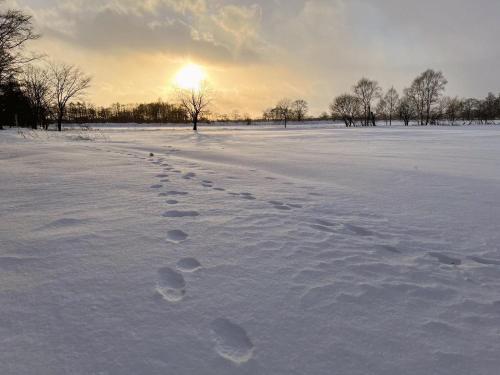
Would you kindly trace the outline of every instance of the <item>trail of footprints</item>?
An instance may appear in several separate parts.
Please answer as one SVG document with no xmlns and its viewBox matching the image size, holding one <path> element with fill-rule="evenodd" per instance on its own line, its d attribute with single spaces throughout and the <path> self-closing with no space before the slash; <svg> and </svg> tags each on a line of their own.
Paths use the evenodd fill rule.
<svg viewBox="0 0 500 375">
<path fill-rule="evenodd" d="M 239 325 L 225 318 L 218 318 L 213 321 L 210 328 L 216 353 L 223 358 L 237 364 L 244 364 L 253 358 L 254 346 L 245 329 Z M 187 285 L 184 275 L 202 270 L 202 264 L 195 258 L 186 257 L 178 260 L 174 268 L 164 267 L 158 270 L 156 290 L 163 299 L 171 303 L 179 303 L 184 299 L 187 293 Z M 360 238 L 367 237 L 376 237 L 377 234 L 361 226 L 350 223 L 346 220 L 335 222 L 319 218 L 309 223 L 309 227 L 319 232 L 349 234 Z M 168 173 L 173 173 L 188 181 L 197 179 L 197 174 L 193 172 L 184 173 L 166 162 L 164 157 L 156 158 L 151 154 L 149 158 L 122 152 L 117 153 L 149 161 L 154 167 L 163 167 L 163 172 L 155 176 L 160 182 L 152 185 L 150 189 L 157 190 L 164 188 L 164 184 L 170 182 Z M 236 193 L 217 186 L 210 180 L 200 180 L 200 185 L 204 188 L 219 192 L 224 192 L 230 196 L 246 200 L 253 201 L 258 199 L 251 193 L 247 192 Z M 452 266 L 460 266 L 463 262 L 461 258 L 439 252 L 427 252 L 428 257 L 443 265 Z M 180 199 L 189 195 L 187 191 L 170 190 L 159 193 L 159 197 L 167 197 L 166 205 L 175 206 L 180 204 Z M 166 241 L 175 245 L 180 245 L 189 240 L 189 235 L 181 229 L 174 229 L 167 232 Z M 190 210 L 167 210 L 161 216 L 170 219 L 195 218 L 200 216 L 199 212 Z M 303 208 L 302 204 L 271 200 L 267 202 L 274 209 L 278 211 L 290 211 Z M 481 265 L 488 266 L 500 266 L 500 260 L 490 259 L 470 255 L 467 259 Z M 392 245 L 381 244 L 374 247 L 380 250 L 396 255 L 403 254 L 402 250 Z M 209 173 L 211 172 L 192 163 L 187 166 Z M 309 192 L 308 195 L 318 197 L 321 193 Z M 276 181 L 276 177 L 264 177 L 269 181 Z M 228 180 L 238 180 L 238 177 L 228 176 Z M 284 182 L 283 185 L 294 185 L 289 182 Z M 173 149 L 169 152 L 178 152 Z"/>
<path fill-rule="evenodd" d="M 210 327 L 215 351 L 221 357 L 233 363 L 240 364 L 248 362 L 253 356 L 254 346 L 244 329 L 236 323 L 224 318 L 218 318 L 213 321 Z M 165 267 L 158 269 L 156 291 L 166 301 L 172 303 L 179 303 L 184 299 L 187 293 L 187 285 L 184 275 L 202 270 L 202 265 L 196 258 L 186 257 L 178 260 L 175 268 Z M 184 191 L 171 190 L 159 193 L 159 197 L 168 197 L 166 204 L 170 206 L 176 206 L 180 204 L 180 199 L 190 194 Z M 200 216 L 199 212 L 192 210 L 167 210 L 161 216 L 171 219 L 194 218 Z M 167 232 L 166 241 L 175 245 L 180 245 L 189 239 L 189 235 L 181 229 L 174 229 Z M 181 175 L 181 171 L 164 162 L 164 159 L 153 159 L 148 159 L 153 165 L 164 167 L 164 171 Z M 207 180 L 202 180 L 200 185 L 204 188 L 209 188 L 219 192 L 224 192 L 225 188 L 215 187 L 213 181 Z M 182 174 L 181 178 L 185 180 L 195 180 L 197 176 L 194 172 Z M 162 183 L 169 182 L 169 176 L 166 172 L 155 176 Z M 251 201 L 257 199 L 250 193 L 239 193 L 235 195 Z M 164 188 L 163 184 L 154 184 L 150 188 L 156 190 Z M 198 167 L 194 163 L 190 167 Z"/>
</svg>

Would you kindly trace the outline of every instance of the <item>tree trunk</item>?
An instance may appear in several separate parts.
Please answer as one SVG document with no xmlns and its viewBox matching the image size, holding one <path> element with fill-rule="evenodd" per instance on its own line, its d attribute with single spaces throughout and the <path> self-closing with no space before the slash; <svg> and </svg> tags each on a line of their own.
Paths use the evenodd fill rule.
<svg viewBox="0 0 500 375">
<path fill-rule="evenodd" d="M 198 122 L 198 118 L 196 117 L 194 117 L 193 122 L 193 131 L 197 132 L 197 129 L 198 125 L 197 127 Z"/>
<path fill-rule="evenodd" d="M 61 132 L 62 130 L 62 115 L 59 115 L 58 118 L 57 123 L 58 127 L 58 131 Z"/>
</svg>

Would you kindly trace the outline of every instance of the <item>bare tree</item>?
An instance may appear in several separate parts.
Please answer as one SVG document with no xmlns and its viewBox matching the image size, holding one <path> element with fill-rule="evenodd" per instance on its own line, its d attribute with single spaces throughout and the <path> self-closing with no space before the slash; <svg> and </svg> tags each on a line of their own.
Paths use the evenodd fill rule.
<svg viewBox="0 0 500 375">
<path fill-rule="evenodd" d="M 276 106 L 276 109 L 278 113 L 280 118 L 284 123 L 285 128 L 287 128 L 287 124 L 293 113 L 292 106 L 292 101 L 289 99 L 284 99 L 280 100 Z"/>
<path fill-rule="evenodd" d="M 473 98 L 468 98 L 463 101 L 462 116 L 463 121 L 468 123 L 469 125 L 471 124 L 477 119 L 479 107 L 480 105 L 478 100 Z"/>
<path fill-rule="evenodd" d="M 428 125 L 431 119 L 432 109 L 435 104 L 439 103 L 439 100 L 443 93 L 448 82 L 441 71 L 437 72 L 431 69 L 428 69 L 416 78 L 413 82 L 408 92 L 410 97 L 411 97 L 418 112 L 421 125 Z"/>
<path fill-rule="evenodd" d="M 498 100 L 494 94 L 490 92 L 487 96 L 482 102 L 481 109 L 483 119 L 486 124 L 490 122 L 491 120 L 494 124 L 494 121 L 498 113 L 498 111 L 499 105 Z"/>
<path fill-rule="evenodd" d="M 350 127 L 354 126 L 356 117 L 359 115 L 360 111 L 361 103 L 359 98 L 353 95 L 348 94 L 344 94 L 334 99 L 333 103 L 330 104 L 330 108 L 331 114 L 333 118 L 340 118 L 345 122 L 346 127 Z"/>
<path fill-rule="evenodd" d="M 301 99 L 297 99 L 299 100 L 295 100 L 292 104 L 292 110 L 294 114 L 296 119 L 300 122 L 304 120 L 307 115 L 309 108 L 308 104 L 305 100 Z"/>
<path fill-rule="evenodd" d="M 24 53 L 24 47 L 26 42 L 39 38 L 39 35 L 34 32 L 32 22 L 32 17 L 18 10 L 8 10 L 0 13 L 0 83 L 18 73 L 23 65 L 33 60 L 35 56 L 28 57 Z"/>
<path fill-rule="evenodd" d="M 186 111 L 193 125 L 193 130 L 198 131 L 198 123 L 202 117 L 208 115 L 210 112 L 210 107 L 213 101 L 213 96 L 212 92 L 206 83 L 202 83 L 198 89 L 179 89 L 177 92 L 177 97 L 180 107 Z"/>
<path fill-rule="evenodd" d="M 364 125 L 369 126 L 371 119 L 373 124 L 375 124 L 374 117 L 371 109 L 372 103 L 375 99 L 381 97 L 381 89 L 377 81 L 370 80 L 366 78 L 363 78 L 353 87 L 355 95 L 359 98 L 363 107 L 364 117 Z"/>
<path fill-rule="evenodd" d="M 45 121 L 46 116 L 49 110 L 50 106 L 51 93 L 50 88 L 50 80 L 48 72 L 43 69 L 29 65 L 24 71 L 21 77 L 21 86 L 26 97 L 28 98 L 31 109 L 33 113 L 33 128 L 36 129 L 38 125 L 43 126 Z"/>
<path fill-rule="evenodd" d="M 389 125 L 392 126 L 392 121 L 397 111 L 398 104 L 399 100 L 399 95 L 395 88 L 391 87 L 387 92 L 384 97 L 384 100 L 386 104 L 386 114 L 388 115 L 389 121 Z"/>
<path fill-rule="evenodd" d="M 66 107 L 69 101 L 81 97 L 90 86 L 91 78 L 83 73 L 80 69 L 73 65 L 53 63 L 49 65 L 49 74 L 55 105 L 57 112 L 57 119 L 58 131 L 62 131 L 62 122 L 65 115 Z"/>
<path fill-rule="evenodd" d="M 409 126 L 410 121 L 412 120 L 415 115 L 415 110 L 414 103 L 413 99 L 406 94 L 399 100 L 398 107 L 399 113 L 400 119 L 404 121 L 405 126 Z M 409 92 L 406 88 L 405 93 Z"/>
<path fill-rule="evenodd" d="M 376 107 L 376 111 L 377 117 L 381 118 L 385 121 L 386 125 L 388 124 L 389 120 L 388 105 L 384 97 L 380 97 L 380 98 Z"/>
<path fill-rule="evenodd" d="M 463 101 L 456 97 L 451 98 L 449 97 L 444 97 L 442 100 L 442 106 L 444 110 L 444 115 L 451 125 L 454 125 L 458 119 L 463 109 Z"/>
</svg>

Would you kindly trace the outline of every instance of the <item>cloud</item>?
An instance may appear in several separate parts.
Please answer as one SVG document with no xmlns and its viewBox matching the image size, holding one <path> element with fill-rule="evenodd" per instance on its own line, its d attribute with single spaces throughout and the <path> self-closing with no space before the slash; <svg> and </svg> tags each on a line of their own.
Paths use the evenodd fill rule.
<svg viewBox="0 0 500 375">
<path fill-rule="evenodd" d="M 263 43 L 258 35 L 260 8 L 255 5 L 250 7 L 233 5 L 209 8 L 204 0 L 149 0 L 145 1 L 119 0 L 75 0 L 71 1 L 57 1 L 40 9 L 32 9 L 39 27 L 46 37 L 60 40 L 69 44 L 92 50 L 98 50 L 104 53 L 116 53 L 122 51 L 143 51 L 156 52 L 174 55 L 187 55 L 213 62 L 236 62 L 245 63 L 258 61 L 264 57 L 262 49 Z"/>
</svg>

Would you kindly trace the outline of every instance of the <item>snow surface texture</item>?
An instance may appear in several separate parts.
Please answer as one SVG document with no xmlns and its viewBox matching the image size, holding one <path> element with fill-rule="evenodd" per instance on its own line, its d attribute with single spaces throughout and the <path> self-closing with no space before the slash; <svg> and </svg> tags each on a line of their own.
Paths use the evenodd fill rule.
<svg viewBox="0 0 500 375">
<path fill-rule="evenodd" d="M 103 131 L 97 136 L 79 136 L 77 131 L 57 133 L 0 131 L 0 371 L 1 375 L 124 374 L 255 374 L 498 375 L 500 370 L 500 127 L 459 127 L 455 128 L 329 129 L 202 129 L 198 135 L 184 129 Z"/>
</svg>

